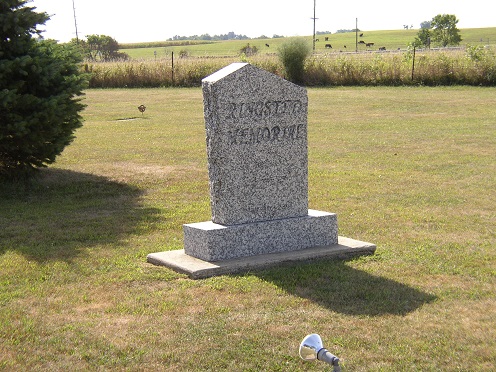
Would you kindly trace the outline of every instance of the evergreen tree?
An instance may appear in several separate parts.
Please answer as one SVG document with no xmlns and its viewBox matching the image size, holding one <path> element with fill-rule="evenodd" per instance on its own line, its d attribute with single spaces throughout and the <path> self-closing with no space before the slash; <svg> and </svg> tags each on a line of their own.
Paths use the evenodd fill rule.
<svg viewBox="0 0 496 372">
<path fill-rule="evenodd" d="M 49 18 L 46 13 L 36 13 L 34 7 L 29 7 L 26 0 L 0 0 L 0 174 L 13 175 L 52 163 L 55 159 L 74 138 L 73 132 L 82 125 L 82 119 L 79 113 L 84 109 L 80 96 L 87 83 L 86 77 L 80 72 L 79 65 L 81 58 L 79 54 L 74 48 L 58 44 L 52 40 L 44 40 L 34 37 L 41 34 L 37 27 L 44 24 Z"/>
</svg>

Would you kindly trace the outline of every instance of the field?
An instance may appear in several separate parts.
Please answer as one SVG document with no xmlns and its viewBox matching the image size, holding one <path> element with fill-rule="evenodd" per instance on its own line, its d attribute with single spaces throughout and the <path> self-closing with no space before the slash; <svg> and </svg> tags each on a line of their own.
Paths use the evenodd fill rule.
<svg viewBox="0 0 496 372">
<path fill-rule="evenodd" d="M 180 46 L 158 47 L 139 47 L 141 44 L 125 45 L 120 51 L 126 53 L 133 59 L 153 59 L 170 58 L 172 51 L 177 58 L 181 51 L 186 51 L 188 56 L 197 57 L 220 57 L 227 56 L 231 57 L 238 56 L 240 49 L 248 43 L 258 48 L 260 54 L 273 54 L 277 52 L 277 48 L 287 39 L 284 38 L 271 38 L 267 39 L 235 40 L 213 42 L 209 44 L 200 44 Z M 392 51 L 399 49 L 405 49 L 416 37 L 418 30 L 413 29 L 409 30 L 365 31 L 363 37 L 357 39 L 369 43 L 373 42 L 375 46 L 367 48 L 364 44 L 358 44 L 358 51 L 377 51 L 378 47 L 386 47 L 387 50 Z M 354 32 L 322 35 L 317 35 L 316 52 L 325 53 L 356 52 L 356 36 Z M 496 45 L 496 27 L 488 28 L 461 29 L 462 46 L 471 45 Z M 332 45 L 332 49 L 325 48 L 326 43 Z M 308 36 L 310 43 L 313 36 Z M 327 36 L 329 41 L 324 41 Z"/>
<path fill-rule="evenodd" d="M 358 44 L 359 53 L 355 52 L 355 33 L 344 33 L 328 35 L 319 35 L 319 40 L 316 44 L 316 52 L 306 59 L 303 80 L 304 86 L 388 86 L 423 85 L 427 86 L 454 85 L 496 86 L 496 28 L 461 29 L 463 41 L 461 46 L 456 48 L 433 48 L 429 50 L 416 50 L 415 59 L 412 50 L 407 48 L 408 43 L 412 42 L 416 35 L 417 30 L 405 30 L 364 32 L 363 41 L 374 42 L 373 48 Z M 120 50 L 130 54 L 131 59 L 127 61 L 103 62 L 86 62 L 83 66 L 84 71 L 90 73 L 90 88 L 126 88 L 193 87 L 201 85 L 201 79 L 208 75 L 233 62 L 247 62 L 285 78 L 285 69 L 277 55 L 278 47 L 288 39 L 284 38 L 271 39 L 233 40 L 220 42 L 180 41 L 183 45 L 177 45 L 178 41 L 123 45 L 128 48 Z M 254 55 L 241 54 L 240 49 L 249 44 L 258 48 L 259 52 Z M 332 43 L 333 49 L 325 48 L 326 43 Z M 385 47 L 387 51 L 378 51 L 378 47 Z"/>
<path fill-rule="evenodd" d="M 496 369 L 496 271 L 495 258 L 496 234 L 496 89 L 475 87 L 343 87 L 309 89 L 309 207 L 338 214 L 340 235 L 376 243 L 376 255 L 349 260 L 300 263 L 258 271 L 194 281 L 168 269 L 145 263 L 148 253 L 182 248 L 182 224 L 210 220 L 206 156 L 201 89 L 195 88 L 87 90 L 84 126 L 76 132 L 77 137 L 53 166 L 40 171 L 35 181 L 12 185 L 0 182 L 0 371 L 36 370 L 69 371 L 103 370 L 232 371 L 327 371 L 324 364 L 303 362 L 298 356 L 298 344 L 308 333 L 320 333 L 327 348 L 340 357 L 344 371 L 460 371 L 492 371 Z M 148 107 L 142 116 L 136 108 L 142 103 Z"/>
</svg>

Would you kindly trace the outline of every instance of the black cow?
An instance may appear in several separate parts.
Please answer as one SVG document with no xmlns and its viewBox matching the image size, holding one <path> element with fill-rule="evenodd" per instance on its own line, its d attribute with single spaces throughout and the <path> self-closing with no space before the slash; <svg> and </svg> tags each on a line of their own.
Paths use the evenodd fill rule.
<svg viewBox="0 0 496 372">
<path fill-rule="evenodd" d="M 332 48 L 332 45 L 330 44 L 325 44 L 325 48 Z"/>
</svg>

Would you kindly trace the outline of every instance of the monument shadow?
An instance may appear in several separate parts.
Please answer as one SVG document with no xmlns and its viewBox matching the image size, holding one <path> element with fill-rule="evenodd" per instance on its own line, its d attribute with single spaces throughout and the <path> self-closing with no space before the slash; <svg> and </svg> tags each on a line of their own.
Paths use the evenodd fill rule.
<svg viewBox="0 0 496 372">
<path fill-rule="evenodd" d="M 405 315 L 436 299 L 436 296 L 421 291 L 412 287 L 387 278 L 376 276 L 349 266 L 346 261 L 325 260 L 317 262 L 292 263 L 254 273 L 260 279 L 271 282 L 288 293 L 309 300 L 337 313 L 352 315 L 378 316 L 387 314 L 396 315 Z"/>
<path fill-rule="evenodd" d="M 75 257 L 82 254 L 86 249 L 96 245 L 116 243 L 125 237 L 138 231 L 141 221 L 146 220 L 148 224 L 159 220 L 159 210 L 152 208 L 143 208 L 140 202 L 142 191 L 138 188 L 100 176 L 66 170 L 48 168 L 39 170 L 33 179 L 15 182 L 0 181 L 0 227 L 0 255 L 11 249 L 20 253 L 29 259 L 41 262 L 56 260 L 70 261 Z"/>
</svg>

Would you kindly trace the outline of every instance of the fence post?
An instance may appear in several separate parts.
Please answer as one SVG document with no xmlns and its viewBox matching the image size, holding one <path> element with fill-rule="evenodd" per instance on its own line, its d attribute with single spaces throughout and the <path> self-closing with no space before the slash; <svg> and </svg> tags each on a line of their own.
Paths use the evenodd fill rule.
<svg viewBox="0 0 496 372">
<path fill-rule="evenodd" d="M 415 52 L 416 48 L 414 45 L 413 52 L 413 56 L 412 71 L 411 79 L 412 81 L 414 80 L 414 76 L 415 62 Z"/>
<path fill-rule="evenodd" d="M 174 86 L 174 53 L 172 50 L 171 54 L 172 66 L 172 86 Z"/>
</svg>

